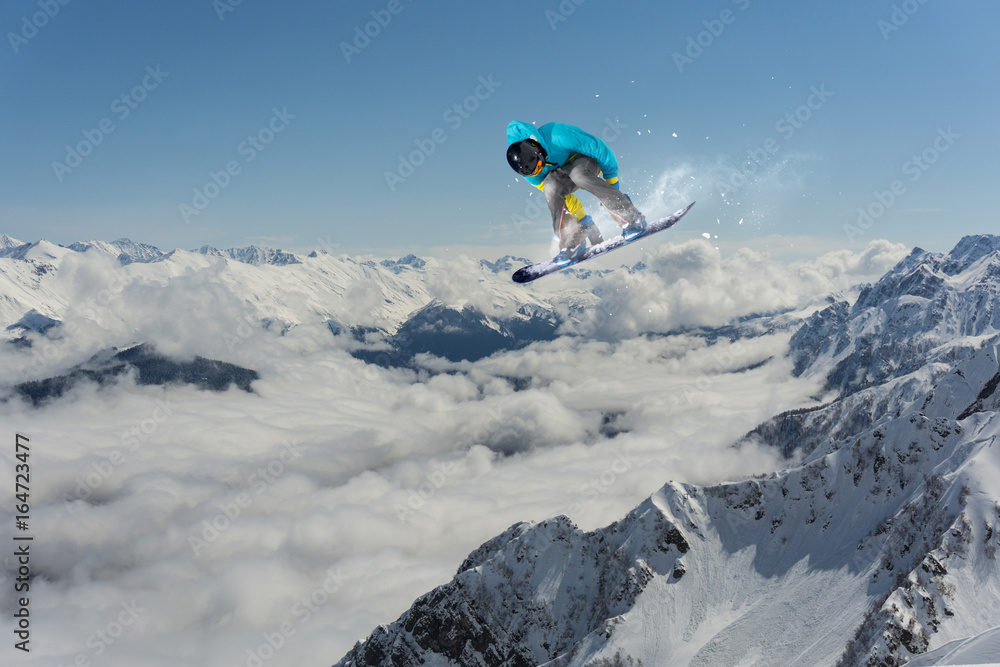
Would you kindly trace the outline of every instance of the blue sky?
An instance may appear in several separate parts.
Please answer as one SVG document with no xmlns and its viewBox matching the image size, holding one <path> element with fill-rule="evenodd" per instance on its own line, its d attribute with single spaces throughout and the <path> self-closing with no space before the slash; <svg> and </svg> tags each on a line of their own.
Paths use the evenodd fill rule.
<svg viewBox="0 0 1000 667">
<path fill-rule="evenodd" d="M 859 249 L 875 237 L 945 251 L 964 234 L 996 231 L 995 183 L 1000 111 L 999 5 L 987 0 L 880 0 L 858 3 L 721 0 L 681 3 L 578 0 L 431 3 L 418 0 L 270 3 L 257 0 L 188 0 L 134 3 L 110 0 L 10 0 L 1 7 L 0 81 L 4 102 L 0 107 L 0 231 L 25 240 L 73 241 L 127 237 L 166 248 L 266 244 L 302 251 L 323 245 L 336 252 L 387 254 L 473 247 L 495 254 L 534 248 L 543 255 L 551 235 L 546 214 L 505 162 L 505 127 L 510 120 L 569 122 L 608 138 L 619 158 L 623 186 L 651 217 L 662 216 L 691 198 L 700 201 L 673 238 L 710 234 L 728 248 L 750 246 L 785 254 L 794 246 Z M 584 194 L 584 205 L 596 212 L 596 201 Z"/>
</svg>

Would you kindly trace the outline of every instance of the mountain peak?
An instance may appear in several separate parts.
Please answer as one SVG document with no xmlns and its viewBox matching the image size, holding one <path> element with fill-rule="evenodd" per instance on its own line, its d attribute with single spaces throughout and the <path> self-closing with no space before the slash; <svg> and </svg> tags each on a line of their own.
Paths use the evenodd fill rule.
<svg viewBox="0 0 1000 667">
<path fill-rule="evenodd" d="M 94 240 L 83 242 L 76 242 L 66 247 L 71 250 L 78 252 L 85 252 L 96 251 L 115 256 L 123 266 L 134 262 L 143 263 L 149 263 L 163 259 L 166 255 L 156 247 L 146 244 L 134 242 L 127 238 L 122 238 L 110 242 Z"/>
<path fill-rule="evenodd" d="M 65 255 L 69 254 L 72 250 L 45 240 L 41 240 L 33 243 L 27 243 L 17 246 L 10 246 L 4 249 L 0 250 L 0 257 L 25 260 L 34 260 L 44 262 L 49 262 L 62 259 Z"/>
<path fill-rule="evenodd" d="M 942 266 L 942 271 L 949 275 L 960 273 L 967 269 L 984 257 L 991 254 L 1000 252 L 1000 236 L 982 234 L 963 237 L 947 256 Z"/>
<path fill-rule="evenodd" d="M 519 265 L 529 265 L 533 262 L 527 259 L 510 255 L 506 255 L 493 262 L 486 260 L 480 260 L 480 265 L 494 273 L 507 272 L 513 270 L 516 262 Z"/>
<path fill-rule="evenodd" d="M 396 260 L 391 260 L 387 259 L 380 262 L 381 266 L 387 268 L 398 275 L 404 268 L 423 269 L 426 265 L 426 261 L 411 253 Z"/>
<path fill-rule="evenodd" d="M 963 338 L 993 335 L 1000 330 L 1000 310 L 997 306 L 998 285 L 997 278 L 1000 274 L 1000 237 L 990 235 L 966 236 L 948 255 L 915 250 L 875 283 L 863 288 L 853 306 L 841 302 L 813 315 L 791 338 L 791 352 L 798 373 L 811 367 L 827 374 L 827 386 L 848 393 L 907 374 L 924 365 L 940 346 L 954 347 Z"/>
<path fill-rule="evenodd" d="M 279 266 L 302 263 L 294 254 L 278 249 L 254 245 L 238 248 L 230 248 L 223 250 L 206 245 L 192 252 L 231 259 L 243 263 L 258 266 L 267 264 Z"/>
<path fill-rule="evenodd" d="M 9 248 L 13 248 L 22 246 L 27 244 L 22 241 L 9 236 L 5 234 L 0 234 L 0 250 L 5 250 Z"/>
</svg>

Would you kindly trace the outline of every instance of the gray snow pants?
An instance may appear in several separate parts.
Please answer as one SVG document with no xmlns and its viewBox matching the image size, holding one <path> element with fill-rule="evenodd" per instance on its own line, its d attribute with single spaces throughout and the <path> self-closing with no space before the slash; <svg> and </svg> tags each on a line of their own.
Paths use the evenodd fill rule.
<svg viewBox="0 0 1000 667">
<path fill-rule="evenodd" d="M 585 231 L 575 217 L 565 211 L 565 197 L 579 189 L 586 190 L 595 196 L 608 210 L 619 225 L 623 228 L 638 217 L 639 212 L 629 199 L 617 189 L 610 185 L 600 175 L 600 168 L 594 159 L 584 155 L 580 155 L 566 164 L 550 172 L 543 181 L 545 197 L 552 216 L 554 233 L 558 236 L 561 249 L 573 247 L 584 241 Z"/>
</svg>

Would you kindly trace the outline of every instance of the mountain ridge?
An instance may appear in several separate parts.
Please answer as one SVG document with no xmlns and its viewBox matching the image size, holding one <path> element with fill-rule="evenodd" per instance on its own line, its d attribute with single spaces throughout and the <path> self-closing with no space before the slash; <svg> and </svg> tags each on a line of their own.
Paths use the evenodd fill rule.
<svg viewBox="0 0 1000 667">
<path fill-rule="evenodd" d="M 398 659 L 435 664 L 583 666 L 602 664 L 735 664 L 755 654 L 755 664 L 897 667 L 919 654 L 1000 625 L 1000 612 L 993 604 L 1000 582 L 1000 444 L 1000 323 L 994 318 L 1000 286 L 1000 238 L 985 235 L 963 239 L 950 254 L 912 252 L 877 282 L 861 290 L 855 303 L 839 301 L 809 317 L 791 338 L 788 351 L 798 374 L 825 376 L 833 396 L 820 405 L 779 416 L 753 430 L 738 446 L 752 441 L 793 457 L 790 467 L 763 478 L 705 487 L 669 482 L 625 518 L 655 511 L 657 525 L 670 526 L 683 542 L 668 567 L 656 565 L 653 552 L 614 550 L 589 570 L 570 570 L 574 552 L 593 550 L 594 535 L 614 534 L 620 522 L 584 535 L 563 518 L 515 526 L 472 552 L 452 581 L 423 596 L 395 622 L 380 627 L 336 663 L 337 667 L 386 666 Z M 601 609 L 605 614 L 567 632 L 567 623 L 582 616 L 573 609 Z M 602 573 L 613 561 L 627 573 L 617 586 L 602 584 Z M 630 544 L 647 543 L 658 531 L 629 534 Z M 526 614 L 535 621 L 521 632 L 517 619 Z M 476 631 L 493 619 L 488 641 Z"/>
<path fill-rule="evenodd" d="M 149 280 L 165 282 L 186 271 L 208 269 L 212 260 L 230 262 L 222 278 L 231 288 L 245 294 L 248 310 L 257 311 L 260 320 L 280 318 L 286 327 L 304 323 L 303 313 L 355 326 L 374 326 L 390 336 L 407 320 L 435 299 L 444 300 L 459 312 L 469 300 L 457 286 L 440 281 L 428 286 L 412 279 L 408 271 L 440 271 L 440 262 L 409 256 L 397 260 L 363 261 L 330 255 L 301 256 L 279 250 L 257 246 L 220 250 L 206 246 L 196 251 L 173 250 L 167 253 L 148 245 L 122 239 L 112 242 L 97 241 L 79 242 L 65 248 L 45 241 L 24 244 L 13 240 L 11 247 L 0 251 L 0 263 L 0 284 L 6 297 L 0 301 L 0 322 L 12 325 L 32 310 L 59 322 L 71 306 L 51 282 L 67 258 L 95 253 L 115 260 L 123 269 L 118 275 L 106 277 L 110 287 L 120 290 L 122 285 Z M 550 308 L 551 302 L 515 291 L 515 287 L 496 282 L 488 287 L 494 293 L 487 316 L 514 316 L 519 303 Z M 307 309 L 286 307 L 281 291 L 301 292 L 314 306 Z M 372 302 L 371 310 L 358 321 L 344 297 Z M 273 275 L 249 272 L 242 267 L 283 272 Z M 482 301 L 483 290 L 476 291 Z M 374 296 L 381 291 L 381 300 Z"/>
</svg>

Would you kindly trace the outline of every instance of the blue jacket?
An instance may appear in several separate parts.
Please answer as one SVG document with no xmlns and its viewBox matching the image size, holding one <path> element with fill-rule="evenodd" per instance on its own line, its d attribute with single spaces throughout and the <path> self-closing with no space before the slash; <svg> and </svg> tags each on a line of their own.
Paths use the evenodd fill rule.
<svg viewBox="0 0 1000 667">
<path fill-rule="evenodd" d="M 618 175 L 618 164 L 615 156 L 607 143 L 577 127 L 561 123 L 549 123 L 537 128 L 531 124 L 520 121 L 512 121 L 507 128 L 508 145 L 520 141 L 533 138 L 539 142 L 547 153 L 547 162 L 555 164 L 545 166 L 539 175 L 524 178 L 531 184 L 539 186 L 549 172 L 567 163 L 574 155 L 581 154 L 593 158 L 601 169 L 603 178 L 614 183 Z"/>
</svg>

